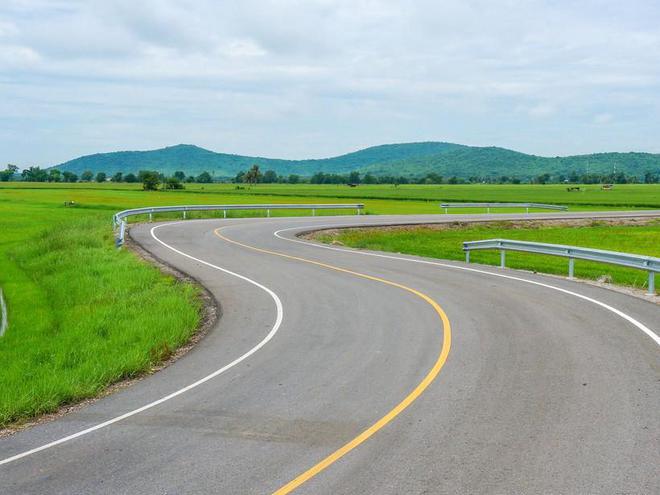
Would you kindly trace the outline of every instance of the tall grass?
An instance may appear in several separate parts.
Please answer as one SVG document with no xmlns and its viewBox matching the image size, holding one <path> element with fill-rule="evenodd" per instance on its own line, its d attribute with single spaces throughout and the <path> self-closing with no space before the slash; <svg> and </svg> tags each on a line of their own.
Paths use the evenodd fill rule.
<svg viewBox="0 0 660 495">
<path fill-rule="evenodd" d="M 11 326 L 0 342 L 0 427 L 34 415 L 55 410 L 61 405 L 95 395 L 109 384 L 145 371 L 168 356 L 188 339 L 199 323 L 200 305 L 195 286 L 164 276 L 156 268 L 138 260 L 132 252 L 115 250 L 107 217 L 96 215 L 91 217 L 72 219 L 44 229 L 39 234 L 5 249 L 0 279 L 6 293 Z"/>
</svg>

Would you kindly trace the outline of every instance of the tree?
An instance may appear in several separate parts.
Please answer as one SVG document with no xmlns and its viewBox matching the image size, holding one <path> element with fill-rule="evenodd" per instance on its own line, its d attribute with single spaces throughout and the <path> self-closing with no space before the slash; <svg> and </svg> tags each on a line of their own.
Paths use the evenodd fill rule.
<svg viewBox="0 0 660 495">
<path fill-rule="evenodd" d="M 138 178 L 133 173 L 129 173 L 124 177 L 124 181 L 128 183 L 134 183 L 138 181 Z"/>
<path fill-rule="evenodd" d="M 186 177 L 184 172 L 182 171 L 175 171 L 173 177 L 179 180 L 180 182 L 185 180 Z"/>
<path fill-rule="evenodd" d="M 160 183 L 159 173 L 154 171 L 140 171 L 140 175 L 143 185 L 143 190 L 148 191 L 153 191 L 157 190 Z"/>
<path fill-rule="evenodd" d="M 60 182 L 62 177 L 61 171 L 60 170 L 55 168 L 51 168 L 48 172 L 48 182 Z"/>
<path fill-rule="evenodd" d="M 6 169 L 5 170 L 0 172 L 0 181 L 6 182 L 11 180 L 14 174 L 18 171 L 18 167 L 16 165 L 8 164 Z"/>
<path fill-rule="evenodd" d="M 290 174 L 288 178 L 288 183 L 293 184 L 297 184 L 300 182 L 300 178 L 299 175 L 295 174 Z"/>
<path fill-rule="evenodd" d="M 122 172 L 118 172 L 113 175 L 111 180 L 114 182 L 122 182 L 123 180 L 123 174 Z"/>
<path fill-rule="evenodd" d="M 366 184 L 375 184 L 377 183 L 377 179 L 372 174 L 368 173 L 364 176 L 363 181 L 363 183 Z"/>
<path fill-rule="evenodd" d="M 68 171 L 64 171 L 62 174 L 64 182 L 70 183 L 74 183 L 78 181 L 78 176 L 74 173 Z"/>
<path fill-rule="evenodd" d="M 210 183 L 212 182 L 212 178 L 210 174 L 208 172 L 204 171 L 196 178 L 196 182 L 201 183 Z"/>
<path fill-rule="evenodd" d="M 81 175 L 81 181 L 86 182 L 90 182 L 93 178 L 94 176 L 92 171 L 88 170 L 85 170 Z"/>
<path fill-rule="evenodd" d="M 656 173 L 652 171 L 646 171 L 644 175 L 644 183 L 648 184 L 652 184 L 660 182 L 660 174 Z"/>
<path fill-rule="evenodd" d="M 234 183 L 243 183 L 244 181 L 245 176 L 246 172 L 244 171 L 239 171 L 233 180 Z"/>
<path fill-rule="evenodd" d="M 24 181 L 31 182 L 46 182 L 48 179 L 48 173 L 44 170 L 39 167 L 30 167 L 28 169 L 23 170 L 21 174 Z"/>
<path fill-rule="evenodd" d="M 271 170 L 267 170 L 264 174 L 262 180 L 263 183 L 273 183 L 277 182 L 278 177 L 275 171 Z"/>
<path fill-rule="evenodd" d="M 244 180 L 249 184 L 256 184 L 261 179 L 262 175 L 259 169 L 259 166 L 255 164 L 251 168 L 245 175 L 245 176 Z"/>
<path fill-rule="evenodd" d="M 96 179 L 95 177 L 96 182 L 101 183 L 106 181 L 107 176 L 105 172 L 98 172 L 96 175 Z"/>
<path fill-rule="evenodd" d="M 544 173 L 535 177 L 534 182 L 538 184 L 545 184 L 550 181 L 550 177 L 551 177 L 549 173 Z"/>
<path fill-rule="evenodd" d="M 359 184 L 360 182 L 360 176 L 359 172 L 355 171 L 352 172 L 351 171 L 348 177 L 348 182 L 354 184 Z"/>
<path fill-rule="evenodd" d="M 194 183 L 195 181 L 195 177 L 193 176 L 188 176 L 185 181 L 188 183 Z"/>
<path fill-rule="evenodd" d="M 184 185 L 181 182 L 178 177 L 171 177 L 167 178 L 164 184 L 165 189 L 172 190 L 177 190 L 184 189 Z"/>
</svg>

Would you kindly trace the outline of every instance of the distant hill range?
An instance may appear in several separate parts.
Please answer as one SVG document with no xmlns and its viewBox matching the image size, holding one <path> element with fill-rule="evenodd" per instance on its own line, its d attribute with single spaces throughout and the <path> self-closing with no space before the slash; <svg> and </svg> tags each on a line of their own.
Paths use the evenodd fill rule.
<svg viewBox="0 0 660 495">
<path fill-rule="evenodd" d="M 96 154 L 80 157 L 55 166 L 62 171 L 69 171 L 79 174 L 86 170 L 94 172 L 104 172 L 111 175 L 117 172 L 136 173 L 140 170 L 154 170 L 170 175 L 179 170 L 188 175 L 198 175 L 205 170 L 216 177 L 231 177 L 255 164 L 259 165 L 262 171 L 273 170 L 279 175 L 297 174 L 303 176 L 310 176 L 317 172 L 344 174 L 353 171 L 381 176 L 421 176 L 433 172 L 446 177 L 456 176 L 461 178 L 506 176 L 526 179 L 546 173 L 556 176 L 569 174 L 573 172 L 580 174 L 609 174 L 614 171 L 641 177 L 648 171 L 660 173 L 660 154 L 632 152 L 626 153 L 605 153 L 560 157 L 544 157 L 526 154 L 498 147 L 476 147 L 440 142 L 421 142 L 417 143 L 390 144 L 371 147 L 355 152 L 325 159 L 289 160 L 244 156 L 214 152 L 192 145 L 183 144 L 150 151 L 126 151 Z"/>
</svg>

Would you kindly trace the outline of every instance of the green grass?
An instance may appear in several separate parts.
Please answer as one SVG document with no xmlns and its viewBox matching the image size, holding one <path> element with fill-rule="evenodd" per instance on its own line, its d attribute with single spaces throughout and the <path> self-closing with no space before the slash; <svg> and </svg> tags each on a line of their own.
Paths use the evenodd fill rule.
<svg viewBox="0 0 660 495">
<path fill-rule="evenodd" d="M 604 192 L 590 185 L 585 193 L 565 193 L 563 186 L 371 186 L 265 185 L 239 189 L 233 184 L 186 185 L 186 191 L 144 192 L 136 184 L 68 184 L 0 183 L 0 280 L 8 305 L 10 327 L 0 342 L 0 427 L 96 394 L 114 381 L 142 373 L 186 341 L 199 323 L 199 306 L 195 288 L 167 277 L 126 250 L 114 250 L 110 223 L 112 212 L 133 207 L 187 204 L 364 202 L 369 214 L 405 214 L 438 213 L 440 200 L 487 201 L 536 201 L 572 204 L 571 209 L 606 209 L 636 207 L 660 207 L 660 186 L 616 186 L 614 191 Z M 460 242 L 465 238 L 462 231 L 445 252 L 419 253 L 439 257 L 461 257 Z M 310 215 L 309 211 L 272 211 L 273 215 Z M 229 216 L 255 216 L 264 212 L 231 212 Z M 639 249 L 645 243 L 627 239 L 631 248 Z M 577 264 L 578 275 L 584 275 L 588 265 Z M 562 274 L 566 263 L 553 261 L 558 270 Z M 635 277 L 627 282 L 641 284 L 641 273 Z M 598 247 L 606 247 L 597 236 L 592 239 Z M 338 211 L 317 211 L 319 215 L 343 213 Z M 76 207 L 64 207 L 64 201 L 75 201 Z M 517 266 L 517 255 L 511 255 L 511 266 Z M 591 274 L 604 273 L 602 264 Z M 492 254 L 477 254 L 487 261 Z M 190 213 L 191 219 L 202 216 L 198 213 Z M 172 214 L 155 217 L 171 218 Z M 493 231 L 484 236 L 496 236 Z"/>
<path fill-rule="evenodd" d="M 540 226 L 522 227 L 509 222 L 499 222 L 495 224 L 471 226 L 467 224 L 451 225 L 444 228 L 417 227 L 348 229 L 330 233 L 321 231 L 316 237 L 323 242 L 340 242 L 344 245 L 357 248 L 402 253 L 442 259 L 463 260 L 465 256 L 461 245 L 465 241 L 500 238 L 589 247 L 660 257 L 660 221 L 656 220 L 644 225 L 607 225 L 593 221 L 590 226 L 573 227 L 559 226 Z M 611 277 L 614 283 L 641 288 L 647 285 L 647 272 L 599 263 L 575 260 L 575 277 L 587 279 L 597 279 L 606 275 Z M 507 267 L 563 275 L 567 274 L 567 259 L 563 258 L 524 253 L 508 252 L 506 256 Z M 473 251 L 470 262 L 494 265 L 499 265 L 499 253 L 495 251 Z"/>
<path fill-rule="evenodd" d="M 111 383 L 140 374 L 165 358 L 189 339 L 199 323 L 200 307 L 197 287 L 164 276 L 154 267 L 137 259 L 132 252 L 114 249 L 108 214 L 94 209 L 63 208 L 55 205 L 8 202 L 6 196 L 0 191 L 0 284 L 3 288 L 8 307 L 9 327 L 0 344 L 0 428 L 42 413 L 54 411 L 60 406 L 96 395 Z"/>
</svg>

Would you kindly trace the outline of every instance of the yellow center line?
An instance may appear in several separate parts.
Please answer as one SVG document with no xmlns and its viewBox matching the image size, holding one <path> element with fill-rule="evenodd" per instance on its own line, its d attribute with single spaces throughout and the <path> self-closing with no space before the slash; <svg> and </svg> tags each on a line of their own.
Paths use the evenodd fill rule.
<svg viewBox="0 0 660 495">
<path fill-rule="evenodd" d="M 431 305 L 442 321 L 443 331 L 443 343 L 438 357 L 433 366 L 419 384 L 400 402 L 391 410 L 372 425 L 350 441 L 292 480 L 274 492 L 274 495 L 284 495 L 290 493 L 325 469 L 364 442 L 393 420 L 425 391 L 437 376 L 446 362 L 451 347 L 451 328 L 449 320 L 446 314 L 439 304 L 427 295 L 405 285 L 377 277 L 320 262 L 248 245 L 228 238 L 221 234 L 222 227 L 214 230 L 215 235 L 227 242 L 256 251 L 319 266 L 336 271 L 393 286 L 413 294 Z"/>
</svg>

